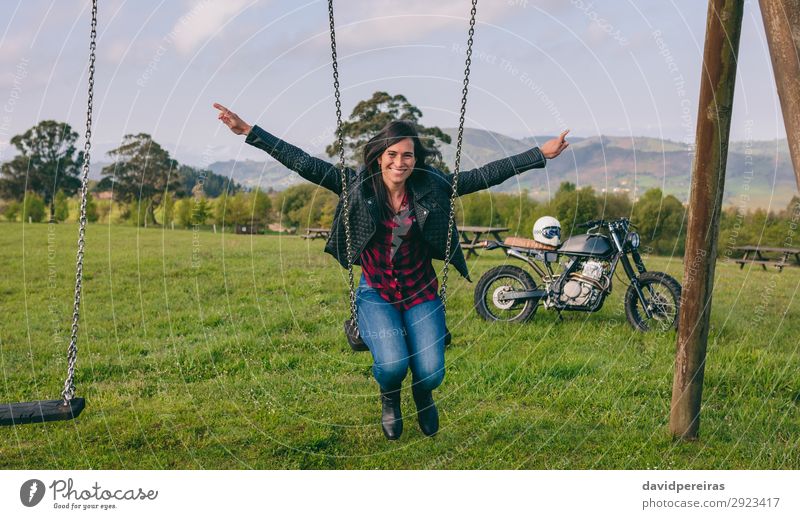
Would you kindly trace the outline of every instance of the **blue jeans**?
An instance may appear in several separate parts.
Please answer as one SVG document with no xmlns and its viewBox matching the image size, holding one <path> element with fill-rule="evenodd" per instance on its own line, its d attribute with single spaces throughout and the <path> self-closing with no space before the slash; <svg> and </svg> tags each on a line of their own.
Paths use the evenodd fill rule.
<svg viewBox="0 0 800 519">
<path fill-rule="evenodd" d="M 410 366 L 415 390 L 430 391 L 441 385 L 445 372 L 444 359 L 445 317 L 441 302 L 438 296 L 433 300 L 418 304 L 405 311 L 399 310 L 381 297 L 377 290 L 369 287 L 362 273 L 356 293 L 359 332 L 373 357 L 373 374 L 382 391 L 399 390 Z"/>
</svg>

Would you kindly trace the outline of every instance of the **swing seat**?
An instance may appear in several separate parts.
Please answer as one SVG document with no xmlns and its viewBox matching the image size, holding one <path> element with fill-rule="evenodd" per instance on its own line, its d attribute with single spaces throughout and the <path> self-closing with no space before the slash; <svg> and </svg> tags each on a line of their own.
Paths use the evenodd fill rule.
<svg viewBox="0 0 800 519">
<path fill-rule="evenodd" d="M 68 420 L 78 417 L 85 406 L 85 399 L 74 397 L 66 406 L 63 399 L 55 400 L 47 400 L 28 402 L 0 404 L 0 425 L 4 426 L 55 421 Z"/>
<path fill-rule="evenodd" d="M 344 328 L 348 343 L 353 351 L 369 351 L 368 347 L 360 336 L 357 326 L 352 319 L 349 319 L 344 322 Z M 451 344 L 452 338 L 448 328 L 446 326 L 445 330 L 446 332 L 444 342 L 445 348 Z"/>
</svg>

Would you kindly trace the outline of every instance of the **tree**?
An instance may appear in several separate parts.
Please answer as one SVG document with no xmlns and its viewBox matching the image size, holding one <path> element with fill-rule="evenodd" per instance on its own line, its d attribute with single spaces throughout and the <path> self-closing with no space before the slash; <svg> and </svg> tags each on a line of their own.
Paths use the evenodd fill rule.
<svg viewBox="0 0 800 519">
<path fill-rule="evenodd" d="M 439 151 L 438 142 L 451 143 L 451 137 L 437 127 L 428 128 L 421 125 L 419 121 L 423 114 L 417 107 L 413 105 L 402 95 L 390 96 L 387 92 L 374 92 L 370 99 L 359 102 L 352 111 L 348 120 L 342 123 L 342 129 L 346 159 L 352 167 L 359 162 L 363 147 L 369 139 L 389 123 L 395 120 L 405 120 L 413 123 L 426 147 Z M 338 140 L 326 147 L 326 153 L 331 157 L 338 157 L 339 151 Z M 449 171 L 446 165 L 442 162 L 440 157 L 430 163 L 442 171 Z"/>
<path fill-rule="evenodd" d="M 482 225 L 486 226 L 493 225 L 497 226 L 500 225 L 500 217 L 496 203 L 495 195 L 487 191 L 482 191 L 465 196 L 460 199 L 461 205 L 459 213 L 463 214 L 463 221 L 465 225 Z"/>
<path fill-rule="evenodd" d="M 186 198 L 179 200 L 176 204 L 176 217 L 180 226 L 187 228 L 191 227 L 192 223 L 192 216 L 194 200 L 191 198 Z"/>
<path fill-rule="evenodd" d="M 271 221 L 271 215 L 272 205 L 271 200 L 267 193 L 264 192 L 257 188 L 255 191 L 251 192 L 252 206 L 252 219 L 254 223 L 266 224 Z"/>
<path fill-rule="evenodd" d="M 54 220 L 58 222 L 62 222 L 67 220 L 69 216 L 69 206 L 68 199 L 66 195 L 63 190 L 59 190 L 56 194 L 54 204 Z"/>
<path fill-rule="evenodd" d="M 524 236 L 528 235 L 532 235 L 532 228 L 535 220 L 534 216 L 539 204 L 535 200 L 531 198 L 527 189 L 523 189 L 519 194 L 497 193 L 493 193 L 493 199 L 498 213 L 500 217 L 500 226 L 509 228 L 511 234 Z"/>
<path fill-rule="evenodd" d="M 106 219 L 111 213 L 114 203 L 112 200 L 105 200 L 95 201 L 92 196 L 91 199 L 87 199 L 87 217 L 89 210 L 89 200 L 91 200 L 92 205 L 95 206 L 95 213 L 98 220 L 102 219 L 106 222 Z"/>
<path fill-rule="evenodd" d="M 278 203 L 282 217 L 282 221 L 291 226 L 306 226 L 325 225 L 333 222 L 333 215 L 339 198 L 329 191 L 320 189 L 316 186 L 311 184 L 299 184 L 288 188 L 279 194 Z"/>
<path fill-rule="evenodd" d="M 211 205 L 204 195 L 200 199 L 195 201 L 192 210 L 192 224 L 204 225 L 209 218 L 211 217 L 213 209 L 213 205 Z"/>
<path fill-rule="evenodd" d="M 102 189 L 113 188 L 121 200 L 127 201 L 140 200 L 145 207 L 148 221 L 157 224 L 155 210 L 162 202 L 164 194 L 168 192 L 180 192 L 181 184 L 177 171 L 178 164 L 166 151 L 147 134 L 142 133 L 135 135 L 129 134 L 124 136 L 122 145 L 107 154 L 114 159 L 113 163 L 102 169 L 103 179 L 97 188 Z"/>
<path fill-rule="evenodd" d="M 573 184 L 569 182 L 562 182 L 559 188 L 550 203 L 551 209 L 555 213 L 554 215 L 560 222 L 562 226 L 562 230 L 565 235 L 577 224 L 580 224 L 592 219 L 596 218 L 599 213 L 599 204 L 593 188 L 589 186 L 579 189 Z"/>
<path fill-rule="evenodd" d="M 222 225 L 242 225 L 250 222 L 252 208 L 249 204 L 245 193 L 240 191 L 233 195 L 224 195 L 218 199 L 216 203 L 215 218 L 217 224 Z"/>
<path fill-rule="evenodd" d="M 88 222 L 97 222 L 99 218 L 98 207 L 91 194 L 92 193 L 87 192 L 86 197 L 86 204 L 85 208 L 86 214 L 86 218 Z"/>
<path fill-rule="evenodd" d="M 664 197 L 662 191 L 656 187 L 645 192 L 643 196 L 634 204 L 632 214 L 632 222 L 636 224 L 643 243 L 649 245 L 657 253 L 682 253 L 684 249 L 684 235 L 685 225 L 684 218 L 686 210 L 679 200 L 670 194 Z"/>
<path fill-rule="evenodd" d="M 175 200 L 172 194 L 166 192 L 162 201 L 163 215 L 164 225 L 168 225 L 174 220 L 175 204 Z"/>
<path fill-rule="evenodd" d="M 21 204 L 17 201 L 12 201 L 7 204 L 3 211 L 4 215 L 8 221 L 16 221 L 17 217 L 21 210 Z"/>
<path fill-rule="evenodd" d="M 22 214 L 23 222 L 31 221 L 34 222 L 40 222 L 44 219 L 45 211 L 45 203 L 43 197 L 36 193 L 30 191 L 25 194 L 23 202 Z"/>
<path fill-rule="evenodd" d="M 121 216 L 125 220 L 131 220 L 135 226 L 142 227 L 146 227 L 148 223 L 153 225 L 154 221 L 150 218 L 148 213 L 150 204 L 148 200 L 142 199 L 133 199 L 123 205 L 125 206 Z"/>
<path fill-rule="evenodd" d="M 625 217 L 631 218 L 632 204 L 628 194 L 622 191 L 621 193 L 604 193 L 598 200 L 600 207 L 600 214 L 597 216 L 604 219 L 609 219 Z"/>
<path fill-rule="evenodd" d="M 284 221 L 288 221 L 289 225 L 297 226 L 299 222 L 291 219 L 289 215 L 301 210 L 304 207 L 314 198 L 315 192 L 319 190 L 318 186 L 305 183 L 291 186 L 279 194 L 278 201 L 278 207 Z"/>
<path fill-rule="evenodd" d="M 0 196 L 22 201 L 26 191 L 37 193 L 50 208 L 50 218 L 55 219 L 55 208 L 54 201 L 56 192 L 60 189 L 67 195 L 74 195 L 81 185 L 80 176 L 83 160 L 83 152 L 77 152 L 75 146 L 78 134 L 72 130 L 69 124 L 46 119 L 28 130 L 23 134 L 12 137 L 11 144 L 17 148 L 18 155 L 0 167 Z"/>
<path fill-rule="evenodd" d="M 192 192 L 193 188 L 198 184 L 202 184 L 202 188 L 205 194 L 210 197 L 216 198 L 227 192 L 232 194 L 242 190 L 242 186 L 235 182 L 231 178 L 215 174 L 209 170 L 200 170 L 187 165 L 180 165 L 178 172 L 182 186 L 182 191 L 187 193 Z"/>
<path fill-rule="evenodd" d="M 317 224 L 321 227 L 332 227 L 336 208 L 340 199 L 335 196 L 326 196 L 323 199 L 320 205 L 319 220 L 318 218 Z"/>
</svg>

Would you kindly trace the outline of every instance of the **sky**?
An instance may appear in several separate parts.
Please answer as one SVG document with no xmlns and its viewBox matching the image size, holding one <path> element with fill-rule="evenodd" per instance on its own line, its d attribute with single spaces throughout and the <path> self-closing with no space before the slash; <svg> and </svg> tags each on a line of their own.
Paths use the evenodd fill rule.
<svg viewBox="0 0 800 519">
<path fill-rule="evenodd" d="M 118 145 L 125 134 L 148 133 L 181 162 L 201 167 L 220 160 L 265 159 L 263 152 L 249 146 L 219 123 L 212 102 L 222 102 L 251 124 L 256 124 L 314 154 L 333 141 L 335 123 L 327 1 L 249 0 L 100 0 L 94 106 L 94 160 Z M 552 135 L 569 127 L 573 136 L 615 135 L 644 136 L 691 142 L 694 136 L 707 4 L 699 0 L 479 0 L 466 125 L 517 137 Z M 458 121 L 471 0 L 336 0 L 335 9 L 343 113 L 346 117 L 357 103 L 378 91 L 404 95 L 422 110 L 424 126 L 455 127 Z M 4 0 L 0 16 L 0 161 L 14 155 L 8 140 L 44 119 L 66 121 L 82 135 L 85 122 L 90 4 L 89 0 Z M 786 138 L 757 1 L 747 0 L 743 22 L 731 136 L 732 140 L 767 140 Z"/>
</svg>

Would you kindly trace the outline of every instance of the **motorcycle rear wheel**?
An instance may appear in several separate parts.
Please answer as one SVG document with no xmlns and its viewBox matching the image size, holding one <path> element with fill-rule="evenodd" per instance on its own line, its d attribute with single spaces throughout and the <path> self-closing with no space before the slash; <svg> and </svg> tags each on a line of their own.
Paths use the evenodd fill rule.
<svg viewBox="0 0 800 519">
<path fill-rule="evenodd" d="M 667 331 L 671 329 L 677 330 L 679 317 L 679 305 L 681 298 L 681 286 L 678 281 L 665 273 L 659 272 L 645 272 L 639 276 L 638 280 L 648 306 L 653 317 L 649 319 L 632 284 L 627 289 L 625 297 L 625 309 L 628 322 L 637 330 L 645 332 L 652 330 Z"/>
<path fill-rule="evenodd" d="M 537 286 L 531 276 L 524 270 L 516 266 L 504 265 L 489 270 L 478 281 L 474 294 L 474 306 L 479 316 L 488 321 L 525 322 L 533 316 L 539 304 L 539 299 L 530 299 L 505 302 L 501 299 L 503 292 L 515 290 L 535 290 Z"/>
</svg>

